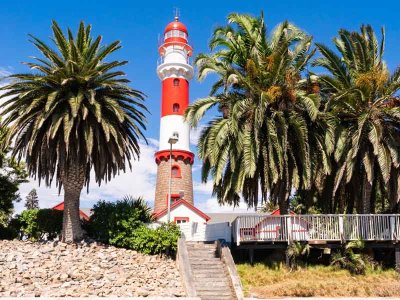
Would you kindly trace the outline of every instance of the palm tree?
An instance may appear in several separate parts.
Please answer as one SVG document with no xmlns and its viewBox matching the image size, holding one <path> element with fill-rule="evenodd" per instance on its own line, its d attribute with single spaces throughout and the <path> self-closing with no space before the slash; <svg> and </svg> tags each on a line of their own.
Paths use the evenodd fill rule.
<svg viewBox="0 0 400 300">
<path fill-rule="evenodd" d="M 329 172 L 328 160 L 318 159 L 330 155 L 325 140 L 333 140 L 333 132 L 326 126 L 330 119 L 319 111 L 319 91 L 313 90 L 315 78 L 302 78 L 302 74 L 314 52 L 310 49 L 312 38 L 289 22 L 282 22 L 268 37 L 263 15 L 256 18 L 248 15 L 230 14 L 228 18 L 229 25 L 215 30 L 210 43 L 212 54 L 200 54 L 196 59 L 196 63 L 199 68 L 199 80 L 203 79 L 210 73 L 215 73 L 218 78 L 212 87 L 209 97 L 198 100 L 187 109 L 186 116 L 192 126 L 197 126 L 205 113 L 214 107 L 218 107 L 223 115 L 214 118 L 202 131 L 198 146 L 199 156 L 203 161 L 203 181 L 207 181 L 209 174 L 213 177 L 214 192 L 220 203 L 238 205 L 241 195 L 249 206 L 257 206 L 259 197 L 263 203 L 269 194 L 274 203 L 278 202 L 282 213 L 287 213 L 288 201 L 292 188 L 310 188 L 313 174 L 311 156 L 318 158 L 317 165 L 322 164 L 325 172 Z M 315 147 L 315 154 L 311 154 L 310 143 Z"/>
<path fill-rule="evenodd" d="M 289 263 L 290 268 L 296 270 L 297 270 L 300 265 L 302 259 L 308 256 L 309 256 L 311 247 L 308 243 L 294 242 L 289 245 L 286 251 L 286 253 Z"/>
<path fill-rule="evenodd" d="M 339 55 L 327 47 L 321 44 L 316 44 L 322 56 L 314 61 L 314 65 L 326 69 L 328 73 L 319 77 L 322 87 L 321 91 L 327 98 L 326 110 L 337 116 L 339 123 L 337 130 L 337 140 L 334 154 L 335 164 L 337 164 L 331 191 L 331 195 L 340 190 L 351 199 L 356 199 L 355 203 L 359 213 L 369 213 L 373 211 L 374 202 L 373 195 L 377 186 L 384 187 L 388 185 L 392 186 L 392 190 L 397 190 L 400 161 L 399 156 L 400 134 L 400 109 L 396 95 L 400 87 L 400 69 L 390 74 L 383 59 L 385 35 L 383 29 L 380 43 L 372 27 L 363 25 L 359 32 L 350 32 L 343 29 L 339 31 L 339 36 L 333 40 Z M 352 212 L 352 204 L 350 203 L 347 211 Z M 398 197 L 396 192 L 392 192 L 392 197 Z"/>
<path fill-rule="evenodd" d="M 26 63 L 35 73 L 15 74 L 8 77 L 9 83 L 0 89 L 5 92 L 0 97 L 4 100 L 1 107 L 5 125 L 9 125 L 8 143 L 14 142 L 13 155 L 19 159 L 25 158 L 29 174 L 50 186 L 54 178 L 59 189 L 64 188 L 64 216 L 62 238 L 66 242 L 78 241 L 83 237 L 79 217 L 79 203 L 81 190 L 85 185 L 89 189 L 90 173 L 93 168 L 96 183 L 106 182 L 121 171 L 125 171 L 127 162 L 131 168 L 130 160 L 139 158 L 139 139 L 144 137 L 142 131 L 145 127 L 145 117 L 142 111 L 145 110 L 143 93 L 128 87 L 129 80 L 120 77 L 126 74 L 114 69 L 126 65 L 126 61 L 105 61 L 108 56 L 121 48 L 119 40 L 106 46 L 101 46 L 101 35 L 94 39 L 91 36 L 91 27 L 81 22 L 75 37 L 69 28 L 66 37 L 55 21 L 52 22 L 53 40 L 56 46 L 56 51 L 40 40 L 32 36 L 32 42 L 44 57 L 35 59 L 34 63 Z"/>
</svg>

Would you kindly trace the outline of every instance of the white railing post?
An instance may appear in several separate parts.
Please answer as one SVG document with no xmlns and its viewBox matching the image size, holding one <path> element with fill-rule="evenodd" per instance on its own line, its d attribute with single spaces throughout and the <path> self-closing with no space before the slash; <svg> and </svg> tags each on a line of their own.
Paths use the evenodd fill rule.
<svg viewBox="0 0 400 300">
<path fill-rule="evenodd" d="M 290 244 L 292 241 L 292 223 L 291 216 L 289 215 L 288 215 L 284 216 L 284 217 L 286 221 L 287 235 L 288 244 Z"/>
<path fill-rule="evenodd" d="M 236 224 L 236 240 L 237 246 L 239 246 L 241 241 L 240 238 L 240 217 L 237 217 L 236 222 L 235 220 Z"/>
<path fill-rule="evenodd" d="M 345 241 L 344 230 L 344 226 L 343 215 L 339 215 L 339 236 L 342 243 Z"/>
<path fill-rule="evenodd" d="M 395 235 L 395 218 L 394 216 L 390 216 L 390 236 L 392 240 L 396 240 L 397 237 Z"/>
</svg>

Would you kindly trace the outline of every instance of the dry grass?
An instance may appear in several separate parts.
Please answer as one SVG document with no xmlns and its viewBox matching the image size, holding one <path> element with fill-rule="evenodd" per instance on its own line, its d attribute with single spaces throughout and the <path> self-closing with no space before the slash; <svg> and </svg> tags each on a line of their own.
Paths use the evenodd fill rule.
<svg viewBox="0 0 400 300">
<path fill-rule="evenodd" d="M 380 270 L 368 272 L 368 275 L 351 275 L 347 270 L 339 270 L 333 267 L 317 266 L 310 267 L 291 272 L 283 266 L 270 267 L 263 264 L 256 264 L 252 266 L 248 264 L 238 264 L 237 268 L 242 280 L 245 292 L 249 296 L 261 298 L 290 296 L 295 297 L 308 297 L 312 296 L 329 297 L 400 297 L 400 276 L 393 270 Z"/>
</svg>

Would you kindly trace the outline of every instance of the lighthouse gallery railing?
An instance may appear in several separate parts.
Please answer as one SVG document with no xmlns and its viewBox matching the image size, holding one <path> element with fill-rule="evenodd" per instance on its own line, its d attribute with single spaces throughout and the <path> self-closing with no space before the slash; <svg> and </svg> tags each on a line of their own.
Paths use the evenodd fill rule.
<svg viewBox="0 0 400 300">
<path fill-rule="evenodd" d="M 292 215 L 276 216 L 259 214 L 261 215 L 242 216 L 238 216 L 232 224 L 233 241 L 238 245 L 243 242 L 281 242 L 304 241 L 318 240 L 327 241 L 348 241 L 360 239 L 367 241 L 397 241 L 400 237 L 400 214 L 364 214 L 354 215 L 346 214 L 304 215 Z"/>
</svg>

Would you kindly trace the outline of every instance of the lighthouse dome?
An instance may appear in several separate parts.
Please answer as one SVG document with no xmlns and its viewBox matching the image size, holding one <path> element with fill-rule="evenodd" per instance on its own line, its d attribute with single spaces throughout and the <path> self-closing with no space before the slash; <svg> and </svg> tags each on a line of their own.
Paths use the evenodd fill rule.
<svg viewBox="0 0 400 300">
<path fill-rule="evenodd" d="M 164 32 L 165 34 L 170 31 L 175 30 L 181 31 L 187 34 L 188 34 L 188 31 L 185 25 L 181 22 L 180 22 L 178 18 L 175 18 L 175 20 L 167 25 Z"/>
</svg>

